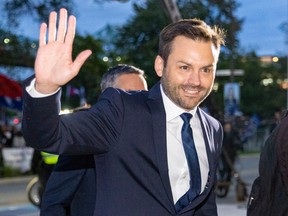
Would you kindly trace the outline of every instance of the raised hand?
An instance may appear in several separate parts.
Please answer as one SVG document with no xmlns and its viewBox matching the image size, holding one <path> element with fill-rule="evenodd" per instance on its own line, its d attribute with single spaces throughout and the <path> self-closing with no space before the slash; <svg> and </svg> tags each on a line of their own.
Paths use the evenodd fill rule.
<svg viewBox="0 0 288 216">
<path fill-rule="evenodd" d="M 81 52 L 73 62 L 72 55 L 73 43 L 75 35 L 76 23 L 76 19 L 74 16 L 70 16 L 68 20 L 68 28 L 66 28 L 67 24 L 67 10 L 63 8 L 60 11 L 59 23 L 58 24 L 58 29 L 56 29 L 57 17 L 57 12 L 51 12 L 49 17 L 48 34 L 47 33 L 47 27 L 46 23 L 42 23 L 40 29 L 39 43 L 39 47 L 36 58 L 35 63 L 36 90 L 41 93 L 46 94 L 52 93 L 56 91 L 59 87 L 64 85 L 67 83 L 78 74 L 81 67 L 86 60 L 91 54 L 91 50 L 86 50 Z M 48 36 L 48 40 L 46 40 L 46 33 Z"/>
</svg>

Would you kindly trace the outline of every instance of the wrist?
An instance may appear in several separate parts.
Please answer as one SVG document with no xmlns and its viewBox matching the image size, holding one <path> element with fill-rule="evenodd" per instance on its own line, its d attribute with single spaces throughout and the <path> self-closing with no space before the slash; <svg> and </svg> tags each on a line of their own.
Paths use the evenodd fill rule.
<svg viewBox="0 0 288 216">
<path fill-rule="evenodd" d="M 61 86 L 48 84 L 43 84 L 37 83 L 37 80 L 34 85 L 35 90 L 40 93 L 43 94 L 51 94 L 57 91 L 60 87 Z"/>
</svg>

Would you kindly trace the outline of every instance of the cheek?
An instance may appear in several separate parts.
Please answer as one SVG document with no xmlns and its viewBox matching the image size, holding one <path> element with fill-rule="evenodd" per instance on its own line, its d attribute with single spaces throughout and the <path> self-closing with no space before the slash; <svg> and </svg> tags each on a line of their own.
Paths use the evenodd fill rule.
<svg viewBox="0 0 288 216">
<path fill-rule="evenodd" d="M 204 75 L 200 77 L 201 81 L 201 84 L 207 86 L 211 86 L 209 85 L 213 84 L 214 80 L 215 77 L 212 75 Z"/>
<path fill-rule="evenodd" d="M 135 90 L 147 90 L 146 86 L 144 84 L 140 83 L 139 82 L 136 86 L 135 84 Z"/>
<path fill-rule="evenodd" d="M 183 74 L 177 72 L 177 70 L 169 69 L 165 70 L 163 72 L 163 77 L 164 77 L 170 81 L 171 82 L 180 83 L 178 82 L 183 82 L 185 80 L 185 76 L 183 76 Z"/>
</svg>

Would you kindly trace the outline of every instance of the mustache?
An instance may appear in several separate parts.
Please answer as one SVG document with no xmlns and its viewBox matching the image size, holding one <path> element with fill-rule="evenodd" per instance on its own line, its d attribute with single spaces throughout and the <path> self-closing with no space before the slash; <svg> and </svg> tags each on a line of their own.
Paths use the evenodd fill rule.
<svg viewBox="0 0 288 216">
<path fill-rule="evenodd" d="M 182 88 L 194 90 L 200 90 L 205 89 L 200 85 L 186 84 L 182 84 L 180 87 Z"/>
</svg>

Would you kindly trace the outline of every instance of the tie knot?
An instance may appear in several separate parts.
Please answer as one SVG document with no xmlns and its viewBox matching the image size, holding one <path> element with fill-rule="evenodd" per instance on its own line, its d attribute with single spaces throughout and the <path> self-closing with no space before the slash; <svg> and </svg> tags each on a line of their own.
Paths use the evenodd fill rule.
<svg viewBox="0 0 288 216">
<path fill-rule="evenodd" d="M 184 123 L 189 123 L 191 118 L 192 118 L 192 114 L 188 113 L 183 113 L 179 116 L 183 119 Z"/>
</svg>

